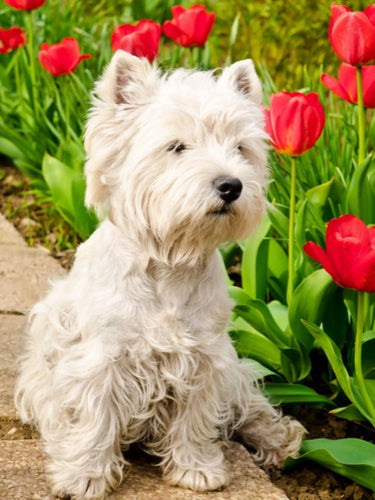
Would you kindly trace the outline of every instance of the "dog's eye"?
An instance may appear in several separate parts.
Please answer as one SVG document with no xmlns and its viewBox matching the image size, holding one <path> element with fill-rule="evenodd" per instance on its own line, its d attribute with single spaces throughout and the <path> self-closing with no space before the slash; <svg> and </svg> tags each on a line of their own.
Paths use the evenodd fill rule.
<svg viewBox="0 0 375 500">
<path fill-rule="evenodd" d="M 244 151 L 244 147 L 240 144 L 237 145 L 237 150 L 242 154 Z"/>
<path fill-rule="evenodd" d="M 186 149 L 185 143 L 177 142 L 170 145 L 167 150 L 170 151 L 172 151 L 176 153 L 180 153 Z"/>
</svg>

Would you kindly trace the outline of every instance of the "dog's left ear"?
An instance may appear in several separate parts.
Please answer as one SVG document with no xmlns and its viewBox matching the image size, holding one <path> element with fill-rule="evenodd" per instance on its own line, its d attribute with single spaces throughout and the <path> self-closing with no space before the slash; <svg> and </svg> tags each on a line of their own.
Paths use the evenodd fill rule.
<svg viewBox="0 0 375 500">
<path fill-rule="evenodd" d="M 218 84 L 229 86 L 241 93 L 253 101 L 255 104 L 260 105 L 262 102 L 262 88 L 261 83 L 256 73 L 253 61 L 250 59 L 239 61 L 224 69 L 222 74 L 219 79 Z"/>
</svg>

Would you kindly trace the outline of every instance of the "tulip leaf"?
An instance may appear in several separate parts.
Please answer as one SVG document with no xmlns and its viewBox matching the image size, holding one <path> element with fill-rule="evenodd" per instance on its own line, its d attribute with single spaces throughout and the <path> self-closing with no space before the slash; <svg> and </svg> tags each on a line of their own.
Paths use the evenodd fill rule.
<svg viewBox="0 0 375 500">
<path fill-rule="evenodd" d="M 283 383 L 276 383 L 266 382 L 263 390 L 270 399 L 271 403 L 275 404 L 280 403 L 318 403 L 330 406 L 336 406 L 329 398 L 319 394 L 313 389 L 307 386 L 301 384 Z"/>
<path fill-rule="evenodd" d="M 280 371 L 281 367 L 280 358 L 280 349 L 268 339 L 260 333 L 250 329 L 245 330 L 243 329 L 230 330 L 231 335 L 234 340 L 237 352 L 241 355 L 249 357 L 255 360 L 274 371 Z"/>
<path fill-rule="evenodd" d="M 375 491 L 375 445 L 369 442 L 360 439 L 352 438 L 333 440 L 321 438 L 319 439 L 307 440 L 304 442 L 300 451 L 300 457 L 296 459 L 288 458 L 285 464 L 285 468 L 288 469 L 306 461 L 311 460 L 332 471 L 348 478 L 367 488 Z"/>
<path fill-rule="evenodd" d="M 88 212 L 84 205 L 84 200 L 85 182 L 83 177 L 79 172 L 74 170 L 56 158 L 46 153 L 43 160 L 42 169 L 43 175 L 48 186 L 51 192 L 52 198 L 57 208 L 61 214 L 74 228 L 83 239 L 87 238 L 93 231 L 97 222 L 95 215 L 91 212 Z"/>
<path fill-rule="evenodd" d="M 373 161 L 372 156 L 369 156 L 362 164 L 357 167 L 352 176 L 347 192 L 347 212 L 357 216 L 367 224 L 375 223 L 375 193 L 373 189 L 373 185 L 369 182 L 369 178 L 373 175 L 375 167 L 375 161 Z"/>
<path fill-rule="evenodd" d="M 325 270 L 321 269 L 309 274 L 296 289 L 293 294 L 289 310 L 289 322 L 291 330 L 301 344 L 309 351 L 313 348 L 314 339 L 306 329 L 301 322 L 302 319 L 319 325 L 322 322 L 326 309 L 329 297 L 333 295 L 337 287 L 328 273 Z"/>
<path fill-rule="evenodd" d="M 314 324 L 304 320 L 301 321 L 314 338 L 325 353 L 336 376 L 338 382 L 350 401 L 354 402 L 354 396 L 352 390 L 352 386 L 349 375 L 343 362 L 340 350 L 328 335 L 322 330 Z"/>
<path fill-rule="evenodd" d="M 74 205 L 72 189 L 72 177 L 73 171 L 66 165 L 57 159 L 51 156 L 46 152 L 43 159 L 42 169 L 43 175 L 51 192 L 52 198 L 62 216 L 72 225 L 74 224 Z"/>
<path fill-rule="evenodd" d="M 367 420 L 362 414 L 356 407 L 354 404 L 351 404 L 345 407 L 337 408 L 336 408 L 330 411 L 330 413 L 339 418 L 341 418 L 353 421 L 365 421 Z"/>
<path fill-rule="evenodd" d="M 248 365 L 251 369 L 252 372 L 251 375 L 253 378 L 253 380 L 260 380 L 268 376 L 277 376 L 276 372 L 266 367 L 257 361 L 253 359 L 246 358 L 242 358 L 240 363 Z"/>
<path fill-rule="evenodd" d="M 325 222 L 324 222 L 320 208 L 315 205 L 307 199 L 305 199 L 296 216 L 295 233 L 295 237 L 299 248 L 302 248 L 306 241 L 311 240 L 320 245 L 324 243 L 324 237 L 326 230 Z"/>
<path fill-rule="evenodd" d="M 343 184 L 333 177 L 331 180 L 310 189 L 306 192 L 306 199 L 319 210 L 323 220 L 330 220 L 335 214 L 332 213 L 332 205 L 342 205 L 344 201 L 346 192 Z"/>
<path fill-rule="evenodd" d="M 375 379 L 375 331 L 369 331 L 364 333 L 363 337 L 362 358 L 362 364 L 364 376 L 367 378 Z"/>
<path fill-rule="evenodd" d="M 274 204 L 269 207 L 267 214 L 269 218 L 272 223 L 272 225 L 282 239 L 287 240 L 288 238 L 288 233 L 289 221 L 288 217 L 284 215 L 282 211 Z"/>
<path fill-rule="evenodd" d="M 275 300 L 273 300 L 267 304 L 268 308 L 271 313 L 277 324 L 281 329 L 282 331 L 287 332 L 288 324 L 288 308 L 284 304 L 279 302 Z"/>
<path fill-rule="evenodd" d="M 289 338 L 285 332 L 279 327 L 272 315 L 267 305 L 263 301 L 251 299 L 244 291 L 240 292 L 238 291 L 237 287 L 229 287 L 229 293 L 232 298 L 237 298 L 235 307 L 233 308 L 233 312 L 242 318 L 247 322 L 255 329 L 264 335 L 276 345 L 280 348 L 286 348 L 290 347 L 290 343 Z"/>
<path fill-rule="evenodd" d="M 282 302 L 286 303 L 286 295 L 288 272 L 288 259 L 284 250 L 277 240 L 271 238 L 269 242 L 268 263 L 268 282 L 272 295 Z"/>
<path fill-rule="evenodd" d="M 293 347 L 281 350 L 281 360 L 282 372 L 286 378 L 290 382 L 294 382 L 303 379 L 310 373 L 311 367 L 311 362 L 307 352 L 305 351 L 303 347 L 297 344 L 293 349 Z"/>
<path fill-rule="evenodd" d="M 343 362 L 340 350 L 331 338 L 322 330 L 314 324 L 304 321 L 303 323 L 313 336 L 326 355 L 333 370 L 340 386 L 348 398 L 357 408 L 371 423 L 375 424 L 375 421 L 369 412 L 367 407 L 357 386 L 355 378 L 350 377 Z M 368 392 L 373 392 L 375 397 L 375 381 L 371 380 L 365 380 Z"/>
<path fill-rule="evenodd" d="M 270 221 L 268 217 L 264 217 L 262 222 L 254 234 L 247 238 L 244 245 L 241 267 L 242 286 L 252 299 L 263 299 L 265 295 L 267 286 L 267 269 L 268 257 L 267 259 L 269 241 L 266 237 L 271 225 Z"/>
<path fill-rule="evenodd" d="M 84 202 L 86 183 L 82 175 L 77 172 L 75 172 L 71 180 L 72 197 L 74 210 L 74 226 L 81 237 L 84 240 L 92 234 L 98 222 L 97 218 L 94 212 L 88 210 L 85 205 Z"/>
</svg>

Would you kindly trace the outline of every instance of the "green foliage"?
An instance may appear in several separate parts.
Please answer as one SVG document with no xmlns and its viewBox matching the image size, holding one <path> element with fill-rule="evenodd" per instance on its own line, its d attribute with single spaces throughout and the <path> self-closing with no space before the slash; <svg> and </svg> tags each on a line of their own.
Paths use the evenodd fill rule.
<svg viewBox="0 0 375 500">
<path fill-rule="evenodd" d="M 361 485 L 375 491 L 375 445 L 371 443 L 358 439 L 350 438 L 333 440 L 323 439 L 306 440 L 303 444 L 301 450 L 301 456 L 296 459 L 288 458 L 286 464 L 286 469 L 293 467 L 307 460 L 312 460 L 329 469 L 335 472 L 351 479 Z"/>
</svg>

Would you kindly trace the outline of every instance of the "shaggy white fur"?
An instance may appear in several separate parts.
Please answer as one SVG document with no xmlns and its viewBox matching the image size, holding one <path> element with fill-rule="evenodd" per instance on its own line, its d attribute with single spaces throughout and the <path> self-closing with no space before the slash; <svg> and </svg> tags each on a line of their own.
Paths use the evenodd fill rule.
<svg viewBox="0 0 375 500">
<path fill-rule="evenodd" d="M 225 69 L 219 77 L 210 72 L 177 71 L 163 76 L 147 62 L 118 50 L 96 88 L 93 109 L 88 120 L 86 138 L 87 205 L 93 205 L 105 219 L 91 238 L 79 247 L 72 271 L 63 279 L 55 283 L 48 296 L 32 310 L 27 349 L 16 391 L 16 404 L 24 422 L 34 422 L 41 432 L 49 458 L 48 469 L 54 494 L 79 500 L 102 499 L 122 481 L 126 464 L 122 451 L 137 441 L 150 453 L 159 457 L 164 477 L 169 483 L 199 491 L 218 489 L 229 482 L 223 464 L 222 443 L 235 434 L 255 449 L 254 459 L 266 464 L 282 462 L 287 455 L 297 454 L 304 430 L 298 422 L 284 416 L 267 401 L 254 384 L 250 366 L 239 361 L 226 330 L 231 308 L 217 247 L 220 242 L 246 237 L 259 222 L 264 210 L 267 175 L 260 84 L 250 60 L 239 62 Z"/>
</svg>

